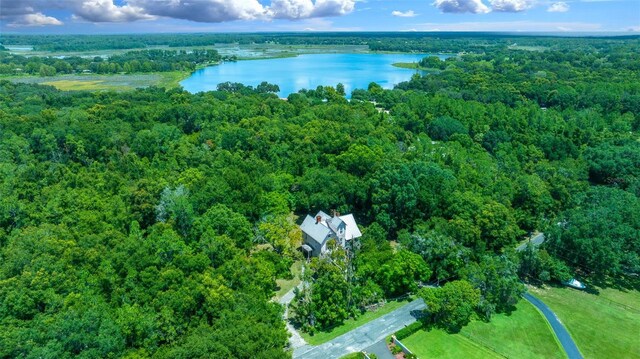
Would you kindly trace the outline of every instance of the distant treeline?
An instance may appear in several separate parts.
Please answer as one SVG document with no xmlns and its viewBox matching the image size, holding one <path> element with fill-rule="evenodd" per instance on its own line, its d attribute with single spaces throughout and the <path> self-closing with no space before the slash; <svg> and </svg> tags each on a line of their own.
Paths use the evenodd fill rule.
<svg viewBox="0 0 640 359">
<path fill-rule="evenodd" d="M 0 51 L 0 74 L 27 74 L 45 76 L 53 76 L 57 74 L 65 74 L 87 72 L 103 74 L 126 72 L 125 73 L 178 71 L 192 71 L 200 64 L 219 62 L 222 58 L 216 50 L 207 49 L 189 51 L 181 50 L 150 50 L 132 51 L 118 55 L 114 55 L 106 59 L 100 57 L 88 58 L 73 56 L 61 58 L 55 57 L 27 57 L 19 55 L 14 55 Z"/>
<path fill-rule="evenodd" d="M 40 51 L 84 51 L 114 49 L 136 49 L 154 46 L 184 47 L 203 46 L 212 46 L 216 44 L 234 43 L 243 44 L 257 44 L 274 43 L 284 45 L 365 45 L 375 51 L 454 52 L 484 52 L 487 46 L 507 46 L 516 42 L 520 45 L 533 46 L 549 46 L 560 47 L 569 43 L 573 46 L 581 44 L 589 46 L 593 43 L 602 43 L 603 36 L 578 39 L 550 36 L 521 36 L 510 34 L 484 33 L 450 33 L 432 32 L 428 33 L 364 32 L 362 33 L 299 33 L 221 34 L 139 34 L 117 35 L 34 35 L 2 34 L 2 45 L 29 45 Z M 607 37 L 612 44 L 623 40 L 640 39 L 638 35 Z"/>
</svg>

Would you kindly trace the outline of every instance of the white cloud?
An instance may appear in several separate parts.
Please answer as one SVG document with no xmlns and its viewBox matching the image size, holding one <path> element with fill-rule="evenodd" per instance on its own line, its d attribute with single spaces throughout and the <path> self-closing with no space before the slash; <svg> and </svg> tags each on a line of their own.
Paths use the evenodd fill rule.
<svg viewBox="0 0 640 359">
<path fill-rule="evenodd" d="M 519 12 L 524 11 L 530 9 L 533 5 L 534 0 L 489 0 L 490 4 L 491 4 L 492 10 L 502 12 Z"/>
<path fill-rule="evenodd" d="M 194 21 L 199 22 L 213 22 L 211 23 L 239 20 L 253 20 L 267 18 L 266 9 L 256 0 L 200 0 L 196 1 L 190 0 L 130 0 L 129 3 L 144 10 L 148 15 L 160 16 Z"/>
<path fill-rule="evenodd" d="M 440 10 L 445 13 L 466 13 L 466 12 L 478 14 L 487 13 L 491 10 L 480 0 L 435 0 L 432 4 Z"/>
<path fill-rule="evenodd" d="M 83 1 L 76 1 L 76 5 L 72 9 L 76 18 L 81 18 L 88 21 L 95 22 L 127 22 L 148 19 L 152 19 L 155 17 L 145 13 L 143 9 L 139 7 L 130 5 L 116 6 L 112 0 L 87 0 Z"/>
<path fill-rule="evenodd" d="M 396 10 L 391 12 L 392 15 L 398 17 L 414 17 L 418 15 L 413 10 L 409 10 L 404 12 Z"/>
<path fill-rule="evenodd" d="M 311 18 L 324 17 L 341 16 L 349 13 L 353 11 L 355 6 L 355 0 L 316 0 L 315 3 L 310 0 L 272 0 L 270 5 L 265 7 L 268 18 L 283 19 L 289 19 L 293 20 Z"/>
<path fill-rule="evenodd" d="M 557 2 L 552 4 L 551 4 L 547 10 L 549 12 L 566 12 L 568 11 L 570 7 L 569 6 L 566 2 Z"/>
<path fill-rule="evenodd" d="M 64 23 L 54 17 L 47 16 L 39 12 L 35 13 L 17 16 L 13 20 L 8 26 L 12 27 L 31 26 L 44 26 L 51 25 L 58 26 Z"/>
<path fill-rule="evenodd" d="M 42 12 L 49 10 L 67 10 L 71 12 L 74 19 L 82 19 L 94 22 L 124 22 L 154 18 L 147 14 L 140 8 L 127 4 L 120 6 L 115 5 L 113 0 L 4 0 L 0 2 L 0 18 L 7 20 L 9 24 L 22 25 L 29 21 L 40 26 L 49 25 L 61 25 L 60 21 L 51 16 L 46 15 Z"/>
<path fill-rule="evenodd" d="M 281 18 L 290 19 L 295 19 L 308 18 L 313 11 L 314 5 L 311 0 L 272 0 L 269 9 L 272 17 L 277 19 Z"/>
<path fill-rule="evenodd" d="M 239 20 L 259 20 L 286 19 L 293 20 L 339 16 L 350 13 L 354 10 L 357 0 L 271 0 L 269 4 L 264 5 L 258 0 L 124 0 L 120 1 L 112 0 L 0 0 L 0 19 L 6 20 L 8 24 L 24 24 L 29 21 L 52 25 L 51 17 L 43 14 L 48 10 L 61 9 L 71 11 L 73 19 L 78 19 L 93 22 L 129 22 L 163 17 L 188 20 L 198 22 L 216 23 Z M 28 18 L 32 20 L 25 20 L 26 15 L 35 15 Z"/>
<path fill-rule="evenodd" d="M 57 1 L 59 0 L 52 0 L 50 4 L 42 0 L 0 0 L 0 19 L 7 22 L 9 26 L 28 26 L 32 23 L 38 26 L 44 26 L 48 22 L 52 24 L 59 25 L 55 22 L 45 18 L 53 18 L 42 13 L 42 7 L 47 6 L 54 8 L 59 8 Z"/>
<path fill-rule="evenodd" d="M 320 17 L 341 16 L 350 13 L 354 10 L 356 0 L 316 0 L 313 11 L 310 17 Z"/>
</svg>

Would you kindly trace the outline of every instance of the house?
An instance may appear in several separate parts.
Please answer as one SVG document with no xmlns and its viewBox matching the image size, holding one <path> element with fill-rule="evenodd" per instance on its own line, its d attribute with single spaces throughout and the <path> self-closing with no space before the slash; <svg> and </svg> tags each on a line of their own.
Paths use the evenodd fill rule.
<svg viewBox="0 0 640 359">
<path fill-rule="evenodd" d="M 327 251 L 327 242 L 332 239 L 340 245 L 344 247 L 348 241 L 363 236 L 358 227 L 352 214 L 340 216 L 337 212 L 333 217 L 320 210 L 314 218 L 308 214 L 300 227 L 303 234 L 303 242 L 302 249 L 306 252 L 307 256 L 319 256 Z"/>
</svg>

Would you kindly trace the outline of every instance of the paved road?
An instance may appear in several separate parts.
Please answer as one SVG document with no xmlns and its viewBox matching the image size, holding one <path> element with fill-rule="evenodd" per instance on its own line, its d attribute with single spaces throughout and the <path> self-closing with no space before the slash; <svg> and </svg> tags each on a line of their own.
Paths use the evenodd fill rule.
<svg viewBox="0 0 640 359">
<path fill-rule="evenodd" d="M 538 234 L 531 238 L 530 238 L 529 242 L 525 242 L 517 247 L 515 251 L 522 251 L 527 248 L 526 247 L 528 243 L 530 242 L 531 243 L 536 247 L 540 246 L 544 241 L 545 239 L 544 233 L 538 233 Z"/>
<path fill-rule="evenodd" d="M 326 359 L 339 358 L 353 352 L 357 352 L 369 347 L 382 340 L 389 335 L 409 324 L 413 323 L 416 319 L 414 315 L 422 311 L 425 307 L 423 299 L 417 299 L 396 310 L 340 336 L 326 343 L 316 346 L 307 345 L 294 349 L 293 358 L 316 359 Z"/>
<path fill-rule="evenodd" d="M 539 299 L 528 293 L 524 293 L 524 298 L 539 309 L 547 319 L 561 344 L 567 354 L 569 359 L 582 359 L 583 357 L 575 344 L 575 343 L 566 329 L 557 317 L 548 306 L 547 306 Z"/>
</svg>

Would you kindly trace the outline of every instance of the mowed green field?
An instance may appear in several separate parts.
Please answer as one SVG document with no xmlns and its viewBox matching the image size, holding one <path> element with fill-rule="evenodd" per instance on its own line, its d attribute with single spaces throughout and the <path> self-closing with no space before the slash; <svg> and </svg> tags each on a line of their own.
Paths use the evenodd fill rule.
<svg viewBox="0 0 640 359">
<path fill-rule="evenodd" d="M 552 309 L 571 334 L 581 352 L 585 358 L 640 358 L 640 291 L 622 291 L 614 289 L 600 289 L 598 294 L 594 294 L 569 288 L 562 288 L 548 287 L 543 289 L 533 288 L 529 290 Z"/>
<path fill-rule="evenodd" d="M 482 359 L 501 358 L 503 357 L 479 345 L 459 334 L 448 334 L 441 330 L 433 330 L 428 332 L 420 331 L 403 340 L 402 343 L 410 349 L 419 358 L 424 359 L 428 358 L 457 359 L 461 358 L 468 359 Z"/>
<path fill-rule="evenodd" d="M 521 300 L 517 306 L 517 310 L 509 315 L 505 314 L 495 315 L 489 323 L 475 321 L 464 327 L 459 334 L 448 334 L 441 330 L 421 331 L 401 341 L 420 358 L 524 358 L 566 358 L 564 354 L 544 317 L 528 302 Z"/>
<path fill-rule="evenodd" d="M 72 75 L 63 75 L 51 77 L 24 76 L 6 78 L 13 82 L 34 83 L 53 86 L 61 90 L 74 91 L 125 91 L 153 86 L 169 88 L 173 88 L 178 86 L 181 80 L 189 76 L 188 72 L 173 71 L 175 72 L 146 73 L 142 74 L 126 74 L 104 75 L 94 74 Z"/>
</svg>

